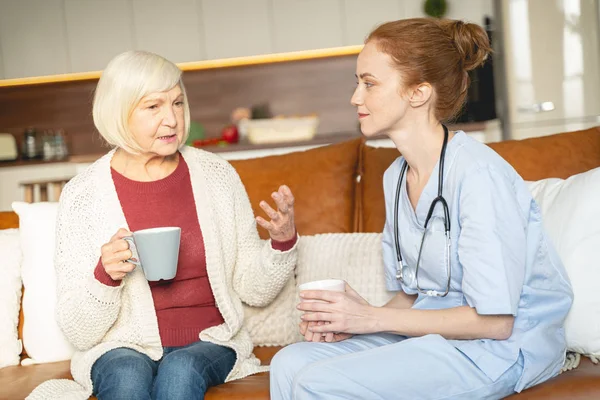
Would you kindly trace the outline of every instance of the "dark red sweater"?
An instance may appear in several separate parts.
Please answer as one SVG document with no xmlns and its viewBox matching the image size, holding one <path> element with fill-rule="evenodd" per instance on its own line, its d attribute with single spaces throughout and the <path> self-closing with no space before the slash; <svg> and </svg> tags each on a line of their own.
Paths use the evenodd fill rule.
<svg viewBox="0 0 600 400">
<path fill-rule="evenodd" d="M 199 340 L 199 331 L 223 323 L 223 318 L 216 305 L 207 274 L 204 243 L 197 216 L 188 167 L 181 155 L 178 165 L 174 172 L 167 177 L 158 181 L 146 182 L 133 181 L 112 169 L 112 176 L 121 205 L 130 230 L 132 231 L 165 226 L 181 226 L 181 238 L 177 273 L 175 279 L 167 281 L 150 282 L 151 289 L 157 316 L 160 335 L 163 346 L 184 346 Z M 121 282 L 112 280 L 99 261 L 95 271 L 95 278 L 102 283 L 111 286 L 118 286 Z M 288 242 L 272 242 L 273 248 L 283 251 L 291 249 L 296 241 L 296 237 Z"/>
</svg>

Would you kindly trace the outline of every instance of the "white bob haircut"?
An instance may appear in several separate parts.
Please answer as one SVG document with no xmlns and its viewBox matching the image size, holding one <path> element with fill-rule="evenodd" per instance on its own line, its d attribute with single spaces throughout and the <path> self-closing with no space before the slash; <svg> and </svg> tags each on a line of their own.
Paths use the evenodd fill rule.
<svg viewBox="0 0 600 400">
<path fill-rule="evenodd" d="M 182 72 L 174 63 L 158 55 L 143 51 L 128 51 L 118 55 L 111 60 L 103 72 L 96 87 L 93 104 L 93 118 L 95 126 L 101 135 L 111 146 L 121 148 L 130 153 L 139 154 L 143 151 L 135 139 L 129 127 L 128 121 L 134 108 L 138 105 L 142 98 L 152 93 L 169 91 L 179 84 L 184 97 L 184 136 L 181 143 L 185 143 L 189 134 L 190 120 L 190 112 L 185 89 L 181 78 Z"/>
</svg>

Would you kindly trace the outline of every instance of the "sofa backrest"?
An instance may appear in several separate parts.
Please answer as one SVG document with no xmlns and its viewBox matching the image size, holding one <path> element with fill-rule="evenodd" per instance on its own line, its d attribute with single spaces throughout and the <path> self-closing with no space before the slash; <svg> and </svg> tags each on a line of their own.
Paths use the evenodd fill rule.
<svg viewBox="0 0 600 400">
<path fill-rule="evenodd" d="M 553 177 L 560 178 L 565 178 L 600 166 L 600 126 L 590 129 L 522 140 L 515 140 L 493 143 L 489 145 L 512 165 L 525 180 L 532 181 Z M 358 204 L 357 232 L 382 232 L 384 224 L 385 217 L 382 181 L 385 170 L 399 155 L 398 151 L 394 148 L 374 148 L 364 145 L 361 150 L 361 160 L 359 171 L 361 177 L 356 200 Z"/>
<path fill-rule="evenodd" d="M 529 182 L 552 177 L 565 179 L 571 176 L 600 166 L 600 126 L 584 130 L 528 139 L 507 141 L 490 144 L 490 146 L 512 165 L 523 178 Z"/>
<path fill-rule="evenodd" d="M 284 184 L 288 185 L 295 196 L 295 221 L 298 232 L 304 235 L 312 235 L 322 233 L 346 233 L 355 231 L 355 195 L 357 170 L 361 139 L 356 139 L 350 141 L 300 152 L 254 159 L 231 161 L 245 186 L 255 215 L 266 216 L 259 204 L 262 199 L 275 206 L 270 194 Z M 268 232 L 259 226 L 259 234 L 264 240 L 269 237 Z"/>
<path fill-rule="evenodd" d="M 13 212 L 0 212 L 0 229 L 11 229 L 19 227 L 19 218 L 17 214 Z M 24 316 L 22 307 L 21 306 L 19 315 L 18 334 L 19 339 L 22 339 L 23 327 Z M 23 348 L 22 355 L 26 355 L 25 349 Z M 21 299 L 22 302 L 22 296 Z"/>
<path fill-rule="evenodd" d="M 5 229 L 18 228 L 19 224 L 19 220 L 17 214 L 13 212 L 0 212 L 0 229 Z"/>
</svg>

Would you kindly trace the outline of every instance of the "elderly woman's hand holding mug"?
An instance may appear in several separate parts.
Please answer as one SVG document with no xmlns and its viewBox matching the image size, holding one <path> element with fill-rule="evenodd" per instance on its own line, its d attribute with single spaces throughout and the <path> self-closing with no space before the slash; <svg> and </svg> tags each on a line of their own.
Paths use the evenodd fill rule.
<svg viewBox="0 0 600 400">
<path fill-rule="evenodd" d="M 123 238 L 131 235 L 131 232 L 121 227 L 111 238 L 108 243 L 104 244 L 101 249 L 101 262 L 107 274 L 114 280 L 122 280 L 127 274 L 135 269 L 135 265 L 126 261 L 132 257 L 132 253 L 127 242 Z"/>
<path fill-rule="evenodd" d="M 277 192 L 273 192 L 271 195 L 277 207 L 277 211 L 272 208 L 266 201 L 261 201 L 260 206 L 265 212 L 271 220 L 267 221 L 263 218 L 259 216 L 255 218 L 258 224 L 269 231 L 271 239 L 282 242 L 288 241 L 294 238 L 296 233 L 294 218 L 294 197 L 289 187 L 282 185 Z"/>
</svg>

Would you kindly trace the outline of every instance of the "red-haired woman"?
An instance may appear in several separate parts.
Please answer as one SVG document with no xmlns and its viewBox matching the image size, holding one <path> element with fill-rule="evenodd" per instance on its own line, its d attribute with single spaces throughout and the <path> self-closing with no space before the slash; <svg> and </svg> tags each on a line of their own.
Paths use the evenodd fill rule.
<svg viewBox="0 0 600 400">
<path fill-rule="evenodd" d="M 370 34 L 357 60 L 357 87 L 352 98 L 365 137 L 384 133 L 394 142 L 400 154 L 384 174 L 386 222 L 383 234 L 383 257 L 387 288 L 397 294 L 383 307 L 372 306 L 347 285 L 346 292 L 304 291 L 300 296 L 322 302 L 301 302 L 298 307 L 305 312 L 300 328 L 307 341 L 286 347 L 275 356 L 271 365 L 271 397 L 275 399 L 408 399 L 501 398 L 546 380 L 560 372 L 565 356 L 564 320 L 572 304 L 572 290 L 564 268 L 542 226 L 540 211 L 521 176 L 494 151 L 460 131 L 449 132 L 444 124 L 462 108 L 469 82 L 467 72 L 482 64 L 490 52 L 488 37 L 481 27 L 459 21 L 426 19 L 409 19 L 383 24 Z"/>
</svg>

